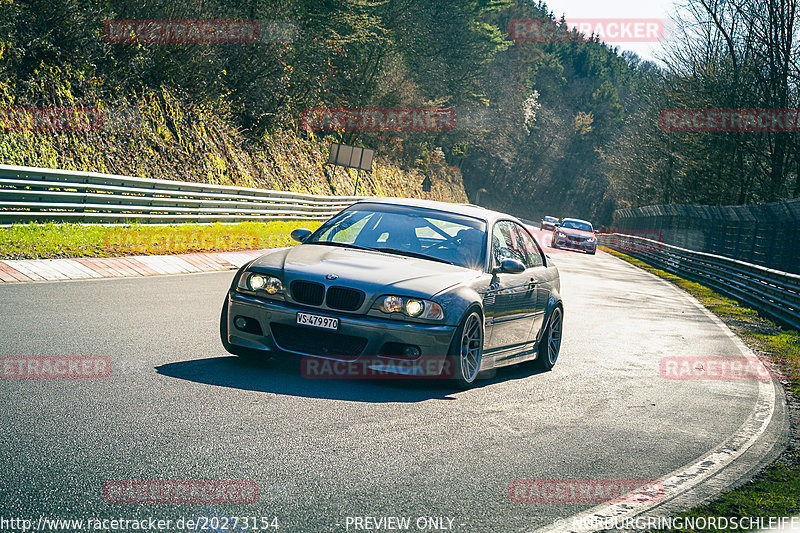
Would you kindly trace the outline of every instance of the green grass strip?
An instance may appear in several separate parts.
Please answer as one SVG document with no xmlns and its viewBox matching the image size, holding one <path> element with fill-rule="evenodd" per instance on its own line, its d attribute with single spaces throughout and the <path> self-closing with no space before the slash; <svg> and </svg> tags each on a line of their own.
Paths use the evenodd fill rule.
<svg viewBox="0 0 800 533">
<path fill-rule="evenodd" d="M 64 223 L 28 224 L 0 228 L 0 259 L 30 259 L 88 257 L 109 257 L 133 255 L 155 255 L 246 250 L 278 247 L 296 244 L 290 237 L 290 231 L 301 226 L 313 230 L 320 225 L 320 221 L 270 221 L 227 224 L 126 225 L 107 226 Z"/>
</svg>

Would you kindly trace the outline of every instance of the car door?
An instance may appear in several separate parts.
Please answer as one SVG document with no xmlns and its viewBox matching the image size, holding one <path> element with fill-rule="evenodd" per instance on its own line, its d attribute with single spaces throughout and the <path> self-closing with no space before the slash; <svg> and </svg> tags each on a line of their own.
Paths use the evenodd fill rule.
<svg viewBox="0 0 800 533">
<path fill-rule="evenodd" d="M 525 255 L 527 268 L 526 273 L 530 283 L 535 289 L 535 303 L 531 326 L 528 336 L 532 341 L 536 338 L 543 324 L 547 303 L 550 296 L 552 276 L 545 265 L 544 255 L 528 230 L 515 222 L 514 227 L 521 251 Z"/>
<path fill-rule="evenodd" d="M 535 318 L 537 301 L 535 284 L 531 280 L 530 268 L 518 274 L 498 273 L 494 275 L 487 295 L 492 303 L 487 308 L 487 322 L 492 330 L 486 346 L 487 351 L 504 351 L 521 347 L 528 343 Z M 498 221 L 492 230 L 492 268 L 499 266 L 504 259 L 511 258 L 517 259 L 527 266 L 528 258 L 523 249 L 523 244 L 513 221 Z"/>
</svg>

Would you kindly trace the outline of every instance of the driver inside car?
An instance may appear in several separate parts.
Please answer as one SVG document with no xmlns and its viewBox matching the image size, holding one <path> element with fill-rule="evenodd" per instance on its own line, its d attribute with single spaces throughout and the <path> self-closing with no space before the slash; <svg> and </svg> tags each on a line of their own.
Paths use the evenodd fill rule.
<svg viewBox="0 0 800 533">
<path fill-rule="evenodd" d="M 460 230 L 457 234 L 458 244 L 456 251 L 454 263 L 461 266 L 474 269 L 484 267 L 480 263 L 484 234 L 479 230 L 470 228 Z"/>
</svg>

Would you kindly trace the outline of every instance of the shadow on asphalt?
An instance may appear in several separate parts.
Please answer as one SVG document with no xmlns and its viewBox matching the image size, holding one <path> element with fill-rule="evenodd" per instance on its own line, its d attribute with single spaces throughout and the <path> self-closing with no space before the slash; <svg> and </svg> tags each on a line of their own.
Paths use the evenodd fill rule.
<svg viewBox="0 0 800 533">
<path fill-rule="evenodd" d="M 462 391 L 446 380 L 422 379 L 308 379 L 301 374 L 299 358 L 286 356 L 259 363 L 246 362 L 236 357 L 229 356 L 192 360 L 166 364 L 156 367 L 157 374 L 198 383 L 252 391 L 311 398 L 354 401 L 372 403 L 395 402 L 413 403 L 432 399 L 443 400 L 456 400 L 454 395 Z M 523 366 L 511 366 L 492 372 L 493 376 L 480 379 L 475 388 L 490 386 L 496 383 L 527 378 L 539 372 Z"/>
</svg>

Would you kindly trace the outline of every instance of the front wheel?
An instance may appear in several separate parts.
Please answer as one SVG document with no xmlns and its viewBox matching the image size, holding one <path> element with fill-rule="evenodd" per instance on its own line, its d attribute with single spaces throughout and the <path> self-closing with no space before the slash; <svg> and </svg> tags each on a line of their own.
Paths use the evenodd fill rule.
<svg viewBox="0 0 800 533">
<path fill-rule="evenodd" d="M 544 371 L 548 371 L 552 369 L 556 363 L 560 350 L 562 336 L 563 314 L 561 307 L 556 307 L 552 312 L 545 331 L 539 344 L 539 352 L 537 357 L 533 362 L 535 367 Z"/>
<path fill-rule="evenodd" d="M 453 380 L 462 388 L 468 388 L 472 386 L 477 378 L 482 360 L 484 339 L 484 329 L 482 317 L 477 311 L 473 310 L 468 313 L 459 326 L 451 344 L 450 353 L 450 362 L 453 367 Z"/>
</svg>

